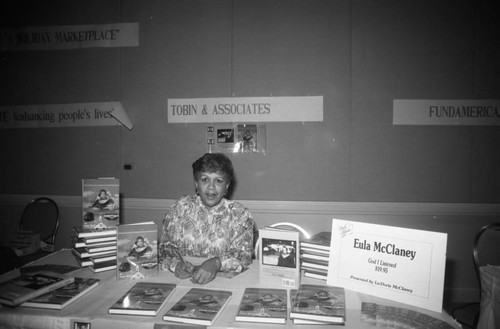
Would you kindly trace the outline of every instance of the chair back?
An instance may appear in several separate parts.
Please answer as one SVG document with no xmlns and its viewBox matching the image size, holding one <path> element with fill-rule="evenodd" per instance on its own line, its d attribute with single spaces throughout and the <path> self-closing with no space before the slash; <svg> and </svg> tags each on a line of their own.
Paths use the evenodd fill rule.
<svg viewBox="0 0 500 329">
<path fill-rule="evenodd" d="M 474 240 L 473 251 L 473 259 L 476 273 L 479 285 L 480 305 L 480 309 L 474 320 L 473 328 L 480 329 L 496 329 L 500 321 L 500 307 L 498 294 L 500 291 L 500 287 L 497 282 L 500 277 L 498 273 L 500 264 L 500 223 L 491 223 L 482 227 L 477 233 Z"/>
<path fill-rule="evenodd" d="M 21 217 L 19 229 L 23 231 L 32 231 L 40 234 L 40 240 L 50 245 L 54 245 L 59 224 L 59 209 L 55 201 L 46 197 L 39 197 L 29 203 L 25 208 Z"/>
</svg>

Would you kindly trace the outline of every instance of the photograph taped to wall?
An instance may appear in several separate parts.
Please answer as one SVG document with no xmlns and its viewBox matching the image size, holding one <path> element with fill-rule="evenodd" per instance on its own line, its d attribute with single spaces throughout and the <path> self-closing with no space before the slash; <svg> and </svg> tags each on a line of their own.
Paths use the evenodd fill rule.
<svg viewBox="0 0 500 329">
<path fill-rule="evenodd" d="M 207 152 L 211 153 L 215 153 L 219 152 L 224 153 L 260 153 L 265 154 L 266 150 L 266 126 L 263 124 L 218 124 L 207 126 L 206 130 L 207 136 Z"/>
</svg>

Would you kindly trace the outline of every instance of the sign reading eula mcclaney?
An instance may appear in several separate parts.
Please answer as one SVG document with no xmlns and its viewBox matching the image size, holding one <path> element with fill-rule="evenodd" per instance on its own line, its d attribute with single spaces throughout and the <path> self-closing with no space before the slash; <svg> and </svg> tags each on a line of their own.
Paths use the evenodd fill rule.
<svg viewBox="0 0 500 329">
<path fill-rule="evenodd" d="M 296 121 L 300 122 L 313 121 L 323 121 L 323 96 L 304 96 L 302 97 L 279 97 L 209 98 L 183 99 L 169 99 L 167 107 L 168 117 L 168 123 L 201 123 L 224 122 L 285 122 Z"/>
</svg>

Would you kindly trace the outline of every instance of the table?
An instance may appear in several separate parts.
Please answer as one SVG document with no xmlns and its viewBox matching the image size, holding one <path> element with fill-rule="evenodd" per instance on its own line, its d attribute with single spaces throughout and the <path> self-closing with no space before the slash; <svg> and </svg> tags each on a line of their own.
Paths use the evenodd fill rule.
<svg viewBox="0 0 500 329">
<path fill-rule="evenodd" d="M 134 285 L 137 281 L 117 281 L 115 271 L 110 271 L 99 273 L 93 273 L 89 268 L 82 268 L 69 274 L 75 276 L 100 278 L 100 285 L 81 298 L 61 310 L 38 309 L 23 307 L 12 308 L 8 307 L 0 307 L 0 328 L 40 328 L 73 329 L 75 321 L 91 323 L 91 329 L 103 328 L 107 329 L 120 328 L 141 329 L 180 328 L 181 325 L 162 321 L 162 315 L 191 288 L 200 286 L 188 280 L 181 280 L 168 272 L 160 271 L 158 276 L 146 280 L 153 282 L 168 282 L 177 284 L 177 287 L 165 306 L 156 317 L 121 315 L 108 315 L 108 308 L 130 288 Z M 283 328 L 313 328 L 318 329 L 331 328 L 331 325 L 294 325 L 289 318 L 286 325 L 235 322 L 234 318 L 237 313 L 244 289 L 248 287 L 260 287 L 258 266 L 255 261 L 248 270 L 232 278 L 218 277 L 202 287 L 229 290 L 233 291 L 233 297 L 216 321 L 213 328 L 275 328 L 279 325 Z M 361 302 L 368 302 L 414 310 L 447 322 L 455 328 L 461 328 L 445 311 L 438 313 L 352 291 L 346 289 L 346 323 L 344 328 L 370 328 L 363 325 L 361 318 Z M 32 263 L 29 265 L 52 264 L 79 265 L 69 249 L 64 249 Z M 301 283 L 323 284 L 323 281 L 304 277 Z"/>
</svg>

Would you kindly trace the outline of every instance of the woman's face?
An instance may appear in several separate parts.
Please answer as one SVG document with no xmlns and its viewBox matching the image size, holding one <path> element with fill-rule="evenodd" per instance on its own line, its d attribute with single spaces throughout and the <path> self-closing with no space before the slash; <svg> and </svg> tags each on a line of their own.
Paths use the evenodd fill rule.
<svg viewBox="0 0 500 329">
<path fill-rule="evenodd" d="M 229 182 L 226 177 L 226 175 L 216 172 L 203 172 L 198 175 L 198 177 L 195 182 L 195 186 L 202 201 L 207 207 L 213 207 L 217 205 L 221 200 L 224 196 L 229 187 Z"/>
</svg>

